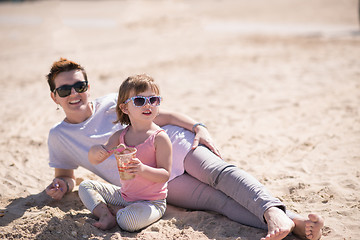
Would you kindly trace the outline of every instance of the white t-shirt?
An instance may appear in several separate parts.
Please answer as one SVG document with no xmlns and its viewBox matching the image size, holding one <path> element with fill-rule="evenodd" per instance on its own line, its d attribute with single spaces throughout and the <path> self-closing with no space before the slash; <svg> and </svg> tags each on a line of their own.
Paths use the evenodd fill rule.
<svg viewBox="0 0 360 240">
<path fill-rule="evenodd" d="M 91 146 L 98 144 L 104 144 L 114 132 L 126 127 L 118 123 L 116 124 L 112 123 L 116 120 L 116 114 L 115 109 L 117 102 L 117 94 L 110 94 L 103 97 L 96 99 L 92 102 L 94 107 L 93 115 L 84 122 L 77 124 L 71 124 L 64 121 L 57 124 L 50 130 L 48 139 L 49 157 L 49 166 L 54 168 L 71 169 L 75 169 L 80 166 L 89 170 L 109 182 L 116 185 L 121 186 L 116 161 L 113 155 L 98 165 L 91 164 L 88 160 L 88 152 Z M 184 173 L 184 167 L 183 162 L 186 155 L 190 150 L 194 137 L 193 133 L 180 127 L 171 125 L 167 125 L 162 127 L 168 134 L 172 143 L 173 149 L 173 160 L 170 180 Z"/>
</svg>

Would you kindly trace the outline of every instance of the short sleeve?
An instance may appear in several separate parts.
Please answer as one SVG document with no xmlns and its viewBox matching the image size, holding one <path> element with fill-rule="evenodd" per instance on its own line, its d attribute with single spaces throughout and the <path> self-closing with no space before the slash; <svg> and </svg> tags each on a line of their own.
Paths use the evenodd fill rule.
<svg viewBox="0 0 360 240">
<path fill-rule="evenodd" d="M 61 136 L 54 128 L 50 130 L 48 140 L 49 162 L 49 166 L 55 168 L 70 169 L 74 169 L 78 168 L 78 166 L 75 161 L 73 161 L 72 157 L 67 150 L 66 143 L 65 139 L 61 137 Z"/>
</svg>

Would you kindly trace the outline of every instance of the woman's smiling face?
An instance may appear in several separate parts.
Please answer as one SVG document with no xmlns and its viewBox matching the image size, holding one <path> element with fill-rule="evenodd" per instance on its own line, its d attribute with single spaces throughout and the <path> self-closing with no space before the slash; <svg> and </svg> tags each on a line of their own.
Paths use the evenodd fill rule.
<svg viewBox="0 0 360 240">
<path fill-rule="evenodd" d="M 60 97 L 57 92 L 51 92 L 51 96 L 55 103 L 59 104 L 63 109 L 67 118 L 71 123 L 71 119 L 77 119 L 81 116 L 85 116 L 90 117 L 91 115 L 91 110 L 89 115 L 85 113 L 88 111 L 89 101 L 88 102 L 89 94 L 89 85 L 88 90 L 84 92 L 80 93 L 76 92 L 73 87 L 69 96 L 64 97 Z M 85 81 L 83 74 L 80 70 L 73 70 L 66 72 L 62 72 L 57 75 L 54 80 L 56 88 L 66 85 L 72 85 L 78 82 Z"/>
</svg>

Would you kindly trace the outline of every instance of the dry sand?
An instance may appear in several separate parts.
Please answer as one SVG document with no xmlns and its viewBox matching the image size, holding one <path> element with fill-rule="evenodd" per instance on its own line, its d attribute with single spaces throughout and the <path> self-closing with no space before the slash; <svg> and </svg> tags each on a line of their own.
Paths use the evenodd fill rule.
<svg viewBox="0 0 360 240">
<path fill-rule="evenodd" d="M 50 128 L 65 116 L 50 99 L 45 76 L 53 61 L 66 57 L 81 63 L 88 70 L 93 98 L 116 91 L 122 80 L 129 75 L 145 72 L 153 76 L 160 84 L 165 101 L 162 107 L 185 113 L 200 121 L 206 123 L 225 159 L 251 173 L 263 183 L 292 210 L 304 215 L 314 211 L 325 218 L 324 239 L 360 239 L 360 185 L 360 40 L 358 14 L 358 2 L 354 0 L 258 0 L 254 1 L 236 0 L 211 1 L 48 1 L 0 2 L 0 131 L 1 135 L 0 144 L 0 238 L 11 239 L 257 239 L 265 235 L 265 231 L 241 225 L 213 212 L 191 211 L 169 206 L 163 219 L 137 233 L 127 233 L 117 228 L 107 231 L 101 231 L 91 226 L 95 220 L 79 199 L 76 191 L 68 195 L 61 202 L 51 201 L 43 191 L 53 178 L 53 170 L 48 167 L 47 135 Z M 80 168 L 76 173 L 78 180 L 97 177 Z"/>
</svg>

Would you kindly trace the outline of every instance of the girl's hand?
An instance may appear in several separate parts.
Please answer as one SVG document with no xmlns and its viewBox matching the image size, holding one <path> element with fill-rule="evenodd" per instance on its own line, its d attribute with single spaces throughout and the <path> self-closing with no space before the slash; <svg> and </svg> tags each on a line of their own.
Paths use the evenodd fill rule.
<svg viewBox="0 0 360 240">
<path fill-rule="evenodd" d="M 45 189 L 45 192 L 52 198 L 56 200 L 58 200 L 62 199 L 64 195 L 65 195 L 67 190 L 67 186 L 63 179 L 55 178 L 51 184 Z"/>
<path fill-rule="evenodd" d="M 143 166 L 144 166 L 142 162 L 137 158 L 133 158 L 132 160 L 128 162 L 125 169 L 124 168 L 124 172 L 130 173 L 133 174 L 137 174 L 143 171 Z"/>
<path fill-rule="evenodd" d="M 93 164 L 98 164 L 102 162 L 106 159 L 111 155 L 111 153 L 107 151 L 103 145 L 95 145 L 91 147 L 88 154 L 89 161 Z"/>
<path fill-rule="evenodd" d="M 221 155 L 219 151 L 215 146 L 215 145 L 210 135 L 210 134 L 206 128 L 201 126 L 197 126 L 196 128 L 195 126 L 195 137 L 193 142 L 192 149 L 196 149 L 194 148 L 198 147 L 199 143 L 204 145 L 209 148 L 212 152 L 221 158 Z"/>
</svg>

